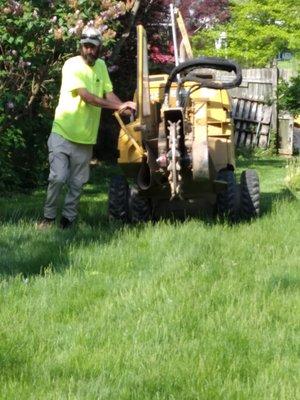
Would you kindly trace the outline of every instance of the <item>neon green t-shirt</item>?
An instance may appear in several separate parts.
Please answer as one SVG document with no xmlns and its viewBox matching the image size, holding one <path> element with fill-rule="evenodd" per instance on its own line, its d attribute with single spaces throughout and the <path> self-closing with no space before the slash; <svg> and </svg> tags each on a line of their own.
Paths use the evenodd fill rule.
<svg viewBox="0 0 300 400">
<path fill-rule="evenodd" d="M 112 92 L 113 88 L 104 60 L 97 59 L 94 66 L 87 65 L 81 56 L 76 56 L 71 58 L 65 62 L 62 71 L 62 81 L 59 102 L 55 112 L 55 116 L 52 128 L 52 132 L 54 132 L 73 142 L 85 144 L 95 144 L 97 137 L 101 113 L 101 108 L 85 103 L 77 93 L 75 89 L 83 88 L 87 89 L 90 93 L 102 98 L 107 93 Z"/>
</svg>

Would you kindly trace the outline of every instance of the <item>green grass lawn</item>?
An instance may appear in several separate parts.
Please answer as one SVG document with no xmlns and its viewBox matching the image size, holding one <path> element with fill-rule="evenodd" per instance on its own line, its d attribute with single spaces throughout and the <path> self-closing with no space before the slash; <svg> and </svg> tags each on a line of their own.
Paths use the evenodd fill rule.
<svg viewBox="0 0 300 400">
<path fill-rule="evenodd" d="M 93 184 L 87 185 L 80 207 L 80 219 L 76 230 L 65 232 L 55 228 L 45 232 L 36 231 L 33 224 L 42 211 L 44 192 L 1 199 L 0 256 L 0 399 L 76 399 L 135 400 L 288 399 L 300 399 L 300 326 L 299 275 L 300 253 L 300 203 L 284 187 L 285 160 L 277 158 L 239 161 L 239 170 L 249 167 L 257 168 L 261 179 L 262 215 L 259 220 L 232 226 L 215 221 L 190 220 L 185 222 L 162 222 L 133 227 L 109 224 L 106 215 L 109 169 L 99 168 L 94 174 Z"/>
</svg>

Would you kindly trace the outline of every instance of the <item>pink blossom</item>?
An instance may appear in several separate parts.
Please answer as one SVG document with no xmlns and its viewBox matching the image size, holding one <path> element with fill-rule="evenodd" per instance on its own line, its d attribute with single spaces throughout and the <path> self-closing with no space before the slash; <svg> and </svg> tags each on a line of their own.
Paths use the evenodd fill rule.
<svg viewBox="0 0 300 400">
<path fill-rule="evenodd" d="M 166 54 L 162 54 L 158 52 L 154 53 L 153 52 L 150 56 L 150 58 L 154 63 L 161 64 L 173 63 L 174 61 L 174 56 Z"/>
<path fill-rule="evenodd" d="M 103 20 L 104 21 L 108 19 L 109 17 L 109 13 L 106 11 L 102 12 L 101 11 L 100 15 Z"/>
<path fill-rule="evenodd" d="M 174 47 L 172 43 L 169 43 L 168 46 L 168 52 L 172 54 L 174 54 Z"/>
<path fill-rule="evenodd" d="M 22 14 L 23 10 L 23 6 L 18 2 L 13 0 L 11 0 L 9 5 L 11 10 L 13 14 L 14 15 L 18 16 L 18 15 Z"/>
<path fill-rule="evenodd" d="M 154 54 L 156 54 L 160 53 L 160 51 L 158 47 L 154 46 L 153 47 L 152 45 L 151 50 Z"/>
<path fill-rule="evenodd" d="M 107 25 L 103 25 L 99 27 L 100 32 L 102 33 L 109 28 L 108 27 Z"/>
</svg>

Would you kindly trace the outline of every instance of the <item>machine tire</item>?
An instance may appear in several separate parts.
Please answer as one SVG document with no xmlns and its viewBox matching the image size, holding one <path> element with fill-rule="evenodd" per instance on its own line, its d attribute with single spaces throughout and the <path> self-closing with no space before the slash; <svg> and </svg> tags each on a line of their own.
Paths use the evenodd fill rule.
<svg viewBox="0 0 300 400">
<path fill-rule="evenodd" d="M 252 169 L 249 169 L 242 172 L 240 180 L 241 192 L 241 215 L 243 219 L 248 220 L 258 217 L 260 212 L 260 190 L 259 179 L 258 175 L 256 171 Z"/>
<path fill-rule="evenodd" d="M 150 220 L 152 212 L 151 208 L 151 204 L 149 199 L 140 195 L 138 188 L 136 186 L 132 186 L 130 189 L 130 198 L 129 202 L 130 214 L 130 218 L 132 223 L 146 222 Z"/>
<path fill-rule="evenodd" d="M 227 218 L 229 221 L 234 222 L 238 219 L 239 214 L 238 209 L 239 211 L 238 202 L 238 187 L 236 183 L 234 172 L 230 170 L 222 170 L 218 172 L 217 179 L 227 182 L 227 189 L 217 194 L 217 214 L 222 218 Z"/>
<path fill-rule="evenodd" d="M 117 175 L 112 178 L 110 184 L 109 191 L 108 210 L 109 220 L 118 220 L 124 222 L 128 222 L 129 216 L 129 206 L 128 202 L 129 198 L 129 189 L 128 184 L 126 178 L 122 175 Z"/>
</svg>

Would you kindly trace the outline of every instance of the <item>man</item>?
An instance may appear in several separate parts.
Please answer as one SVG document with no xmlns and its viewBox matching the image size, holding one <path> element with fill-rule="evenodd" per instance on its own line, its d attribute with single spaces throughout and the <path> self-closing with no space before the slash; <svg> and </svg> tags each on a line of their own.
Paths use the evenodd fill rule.
<svg viewBox="0 0 300 400">
<path fill-rule="evenodd" d="M 68 190 L 65 198 L 60 225 L 63 229 L 71 227 L 76 218 L 78 205 L 82 187 L 89 179 L 89 165 L 92 155 L 92 147 L 96 142 L 102 108 L 117 110 L 122 114 L 128 114 L 131 110 L 135 110 L 135 103 L 128 101 L 123 103 L 114 93 L 105 62 L 98 58 L 102 42 L 100 32 L 93 27 L 86 27 L 83 31 L 80 42 L 81 55 L 68 59 L 65 63 L 62 70 L 62 79 L 59 102 L 56 111 L 51 134 L 48 140 L 50 170 L 46 201 L 44 208 L 44 218 L 37 226 L 41 228 L 54 224 L 57 212 L 58 200 L 62 186 L 67 182 Z"/>
</svg>

